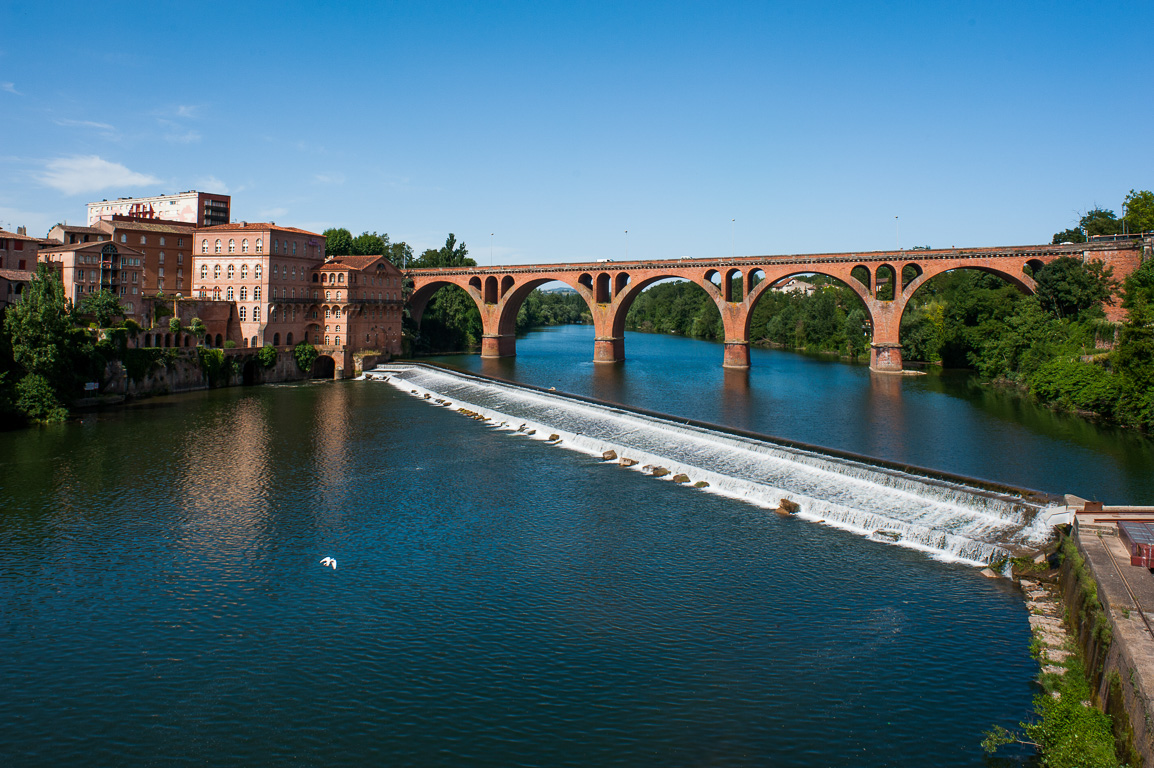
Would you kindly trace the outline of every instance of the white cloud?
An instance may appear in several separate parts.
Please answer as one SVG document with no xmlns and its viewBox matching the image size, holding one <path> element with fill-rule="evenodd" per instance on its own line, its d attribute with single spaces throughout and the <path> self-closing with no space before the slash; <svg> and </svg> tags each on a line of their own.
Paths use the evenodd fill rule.
<svg viewBox="0 0 1154 768">
<path fill-rule="evenodd" d="M 197 116 L 198 106 L 190 105 L 179 105 L 176 110 L 176 116 L 184 118 L 193 118 Z"/>
<path fill-rule="evenodd" d="M 231 194 L 228 185 L 217 177 L 212 175 L 205 177 L 200 177 L 195 180 L 194 188 L 200 191 L 213 193 L 226 194 Z"/>
<path fill-rule="evenodd" d="M 321 173 L 314 175 L 314 179 L 317 183 L 324 184 L 340 185 L 345 183 L 346 179 L 345 175 L 340 173 Z"/>
<path fill-rule="evenodd" d="M 132 171 L 121 164 L 107 161 L 95 155 L 58 158 L 48 162 L 45 169 L 38 178 L 41 183 L 70 195 L 93 192 L 112 187 L 136 187 L 160 184 L 161 180 L 153 176 Z"/>
<path fill-rule="evenodd" d="M 183 144 L 198 143 L 202 138 L 199 132 L 191 129 L 182 133 L 172 133 L 166 134 L 165 139 L 170 142 Z"/>
<path fill-rule="evenodd" d="M 17 95 L 23 95 L 18 91 L 16 89 L 14 83 L 10 82 L 0 82 L 0 91 L 11 93 Z"/>
<path fill-rule="evenodd" d="M 84 120 L 60 119 L 54 122 L 58 125 L 68 127 L 83 127 L 94 128 L 110 132 L 115 132 L 115 127 L 109 124 Z"/>
</svg>

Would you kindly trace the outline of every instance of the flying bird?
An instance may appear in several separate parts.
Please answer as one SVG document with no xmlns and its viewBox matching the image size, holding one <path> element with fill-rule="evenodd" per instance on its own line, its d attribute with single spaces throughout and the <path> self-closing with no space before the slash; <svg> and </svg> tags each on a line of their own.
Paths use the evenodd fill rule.
<svg viewBox="0 0 1154 768">
<path fill-rule="evenodd" d="M 337 561 L 331 557 L 327 557 L 320 561 L 320 564 L 326 566 L 331 566 L 335 570 L 337 567 Z"/>
</svg>

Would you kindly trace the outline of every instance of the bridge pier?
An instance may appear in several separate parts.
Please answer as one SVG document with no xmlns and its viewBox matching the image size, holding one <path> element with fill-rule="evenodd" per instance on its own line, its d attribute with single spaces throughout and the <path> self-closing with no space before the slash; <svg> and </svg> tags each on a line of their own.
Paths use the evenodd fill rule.
<svg viewBox="0 0 1154 768">
<path fill-rule="evenodd" d="M 486 358 L 511 357 L 516 355 L 515 339 L 515 335 L 511 334 L 486 334 L 482 336 L 481 357 Z"/>
<path fill-rule="evenodd" d="M 901 344 L 892 342 L 871 343 L 871 357 L 870 366 L 871 370 L 876 372 L 899 373 L 903 370 Z"/>
<path fill-rule="evenodd" d="M 733 341 L 727 340 L 724 344 L 724 352 L 723 367 L 733 369 L 748 369 L 750 366 L 750 353 L 748 341 Z"/>
<path fill-rule="evenodd" d="M 611 363 L 623 361 L 625 358 L 623 337 L 599 337 L 595 339 L 594 363 Z"/>
</svg>

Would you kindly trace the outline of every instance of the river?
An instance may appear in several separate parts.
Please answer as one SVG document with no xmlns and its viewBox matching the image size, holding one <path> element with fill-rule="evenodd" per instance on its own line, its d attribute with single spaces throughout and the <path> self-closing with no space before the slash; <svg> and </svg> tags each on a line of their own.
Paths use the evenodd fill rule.
<svg viewBox="0 0 1154 768">
<path fill-rule="evenodd" d="M 1027 715 L 1034 690 L 1026 610 L 1016 589 L 976 570 L 651 478 L 483 425 L 377 382 L 349 381 L 232 389 L 156 398 L 56 427 L 0 434 L 0 762 L 25 766 L 103 766 L 139 764 L 485 766 L 783 765 L 982 766 L 981 731 L 996 723 L 1010 728 Z M 1086 427 L 941 378 L 875 379 L 863 368 L 782 353 L 756 352 L 749 375 L 722 374 L 718 345 L 630 333 L 624 366 L 592 366 L 591 328 L 541 330 L 521 340 L 515 361 L 454 360 L 514 378 L 734 426 L 1041 488 L 1138 501 L 1148 485 L 1149 447 L 1136 438 Z M 933 435 L 912 438 L 920 423 Z M 969 424 L 980 434 L 953 434 Z"/>
</svg>

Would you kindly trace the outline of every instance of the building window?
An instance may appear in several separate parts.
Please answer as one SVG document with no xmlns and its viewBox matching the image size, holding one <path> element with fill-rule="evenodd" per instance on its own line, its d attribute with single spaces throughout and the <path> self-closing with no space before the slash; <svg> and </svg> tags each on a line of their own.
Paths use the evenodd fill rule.
<svg viewBox="0 0 1154 768">
<path fill-rule="evenodd" d="M 183 238 L 181 237 L 182 238 L 178 238 L 178 247 L 183 247 Z"/>
<path fill-rule="evenodd" d="M 247 238 L 242 239 L 241 249 L 242 253 L 248 253 L 248 242 Z"/>
<path fill-rule="evenodd" d="M 255 249 L 256 253 L 263 253 L 262 239 L 258 238 L 255 242 Z"/>
<path fill-rule="evenodd" d="M 340 331 L 340 325 L 336 325 L 335 330 L 338 334 Z"/>
<path fill-rule="evenodd" d="M 213 300 L 219 301 L 221 297 L 221 291 L 219 287 L 215 287 L 213 290 Z"/>
<path fill-rule="evenodd" d="M 292 268 L 292 279 L 296 279 L 296 269 L 295 264 Z M 303 276 L 303 269 L 302 271 L 302 278 Z"/>
<path fill-rule="evenodd" d="M 240 278 L 243 280 L 247 279 L 248 275 L 248 264 L 242 264 L 240 270 Z"/>
<path fill-rule="evenodd" d="M 235 243 L 234 239 L 229 239 L 228 244 L 228 253 L 235 253 Z"/>
<path fill-rule="evenodd" d="M 202 245 L 201 250 L 202 254 L 208 254 L 208 243 L 207 239 L 202 239 Z"/>
<path fill-rule="evenodd" d="M 258 280 L 262 279 L 263 269 L 261 264 L 257 264 L 254 268 L 254 278 Z"/>
<path fill-rule="evenodd" d="M 227 267 L 227 279 L 232 280 L 234 276 L 234 265 L 230 264 Z"/>
<path fill-rule="evenodd" d="M 158 290 L 163 290 L 164 286 L 164 282 L 163 278 L 159 278 L 161 279 L 158 279 Z"/>
<path fill-rule="evenodd" d="M 221 272 L 221 268 L 219 264 L 214 265 L 213 271 L 213 275 L 214 279 L 219 280 Z"/>
<path fill-rule="evenodd" d="M 345 276 L 343 273 L 339 273 L 337 277 L 337 281 L 340 283 L 344 283 L 345 279 L 344 281 Z"/>
<path fill-rule="evenodd" d="M 326 291 L 325 294 L 326 301 L 331 299 L 331 291 Z"/>
<path fill-rule="evenodd" d="M 178 253 L 177 258 L 178 264 L 183 264 L 183 253 Z"/>
<path fill-rule="evenodd" d="M 279 253 L 279 240 L 278 240 L 274 238 L 273 243 L 273 249 L 272 251 L 274 254 Z"/>
<path fill-rule="evenodd" d="M 159 245 L 162 246 L 166 245 L 166 240 L 164 236 L 160 236 L 159 241 Z"/>
<path fill-rule="evenodd" d="M 164 278 L 164 269 L 165 268 L 161 267 L 158 270 L 158 277 Z"/>
<path fill-rule="evenodd" d="M 336 301 L 341 301 L 341 291 L 337 291 L 336 294 Z"/>
<path fill-rule="evenodd" d="M 137 283 L 138 273 L 133 271 L 132 276 L 132 281 L 133 283 Z"/>
<path fill-rule="evenodd" d="M 294 299 L 296 298 L 295 292 L 295 288 L 291 288 L 293 289 L 290 289 L 290 297 Z"/>
<path fill-rule="evenodd" d="M 329 345 L 330 343 L 330 338 L 327 334 L 325 337 L 325 345 Z"/>
<path fill-rule="evenodd" d="M 256 302 L 261 300 L 261 289 L 260 285 L 253 288 L 253 298 Z"/>
<path fill-rule="evenodd" d="M 121 237 L 121 241 L 122 243 L 126 243 L 127 241 L 127 236 L 124 234 L 122 234 Z"/>
<path fill-rule="evenodd" d="M 146 236 L 142 235 L 141 234 L 140 240 L 140 244 L 142 245 L 146 244 Z"/>
<path fill-rule="evenodd" d="M 82 281 L 84 280 L 84 270 L 82 269 L 77 269 L 77 280 Z"/>
<path fill-rule="evenodd" d="M 335 339 L 335 346 L 340 346 L 341 342 L 340 341 L 340 336 L 336 336 Z"/>
<path fill-rule="evenodd" d="M 239 320 L 243 322 L 247 321 L 247 315 L 245 307 L 241 306 L 238 311 L 239 313 Z"/>
<path fill-rule="evenodd" d="M 335 308 L 334 313 L 335 318 L 340 319 L 341 315 L 341 311 L 339 307 Z"/>
<path fill-rule="evenodd" d="M 331 317 L 331 312 L 330 308 L 325 307 L 325 318 L 327 319 Z"/>
<path fill-rule="evenodd" d="M 293 240 L 292 247 L 292 254 L 296 256 L 297 250 L 297 242 Z"/>
<path fill-rule="evenodd" d="M 231 286 L 229 286 L 226 291 L 226 299 L 230 301 L 234 300 L 234 288 Z"/>
<path fill-rule="evenodd" d="M 163 264 L 164 262 L 165 255 L 163 251 L 160 251 L 158 255 L 159 260 L 159 264 Z"/>
<path fill-rule="evenodd" d="M 261 313 L 259 306 L 253 306 L 253 322 L 259 322 Z"/>
<path fill-rule="evenodd" d="M 272 276 L 273 278 L 277 278 L 279 274 L 279 269 L 278 265 L 274 264 L 272 266 Z"/>
<path fill-rule="evenodd" d="M 217 254 L 221 253 L 221 248 L 222 244 L 220 239 L 215 240 L 215 253 L 218 253 Z"/>
<path fill-rule="evenodd" d="M 247 286 L 241 286 L 239 290 L 239 301 L 243 301 L 247 300 Z"/>
</svg>

